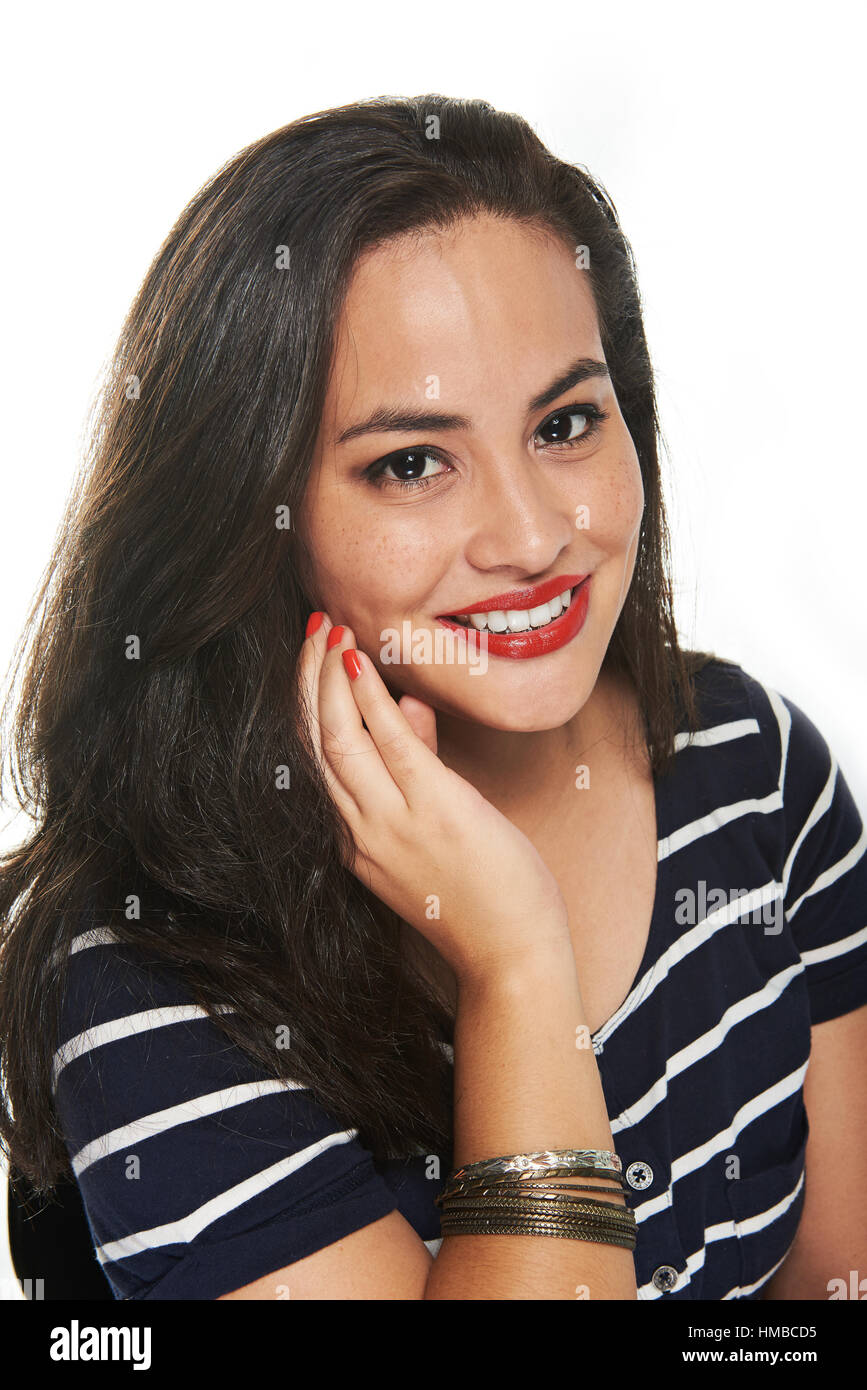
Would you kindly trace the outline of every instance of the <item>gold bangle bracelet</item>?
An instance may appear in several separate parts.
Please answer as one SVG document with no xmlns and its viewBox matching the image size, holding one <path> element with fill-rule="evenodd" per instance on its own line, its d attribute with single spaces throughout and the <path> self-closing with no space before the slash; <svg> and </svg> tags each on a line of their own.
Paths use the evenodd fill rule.
<svg viewBox="0 0 867 1390">
<path fill-rule="evenodd" d="M 501 1201 L 471 1199 L 447 1209 L 442 1218 L 447 1221 L 467 1215 L 479 1216 L 511 1214 L 549 1219 L 561 1222 L 580 1221 L 592 1226 L 610 1226 L 632 1231 L 636 1229 L 634 1215 L 616 1208 L 600 1209 L 568 1202 L 560 1203 L 531 1201 L 527 1202 L 520 1199 L 505 1199 Z"/>
<path fill-rule="evenodd" d="M 532 1183 L 525 1181 L 517 1183 L 505 1182 L 465 1185 L 440 1193 L 442 1203 L 468 1196 L 491 1196 L 506 1195 L 531 1196 L 544 1193 L 582 1194 L 587 1193 L 625 1197 L 621 1189 L 610 1187 L 603 1188 L 586 1185 L 558 1183 L 551 1183 L 539 1180 Z"/>
<path fill-rule="evenodd" d="M 607 1210 L 586 1209 L 569 1204 L 559 1205 L 548 1203 L 495 1202 L 469 1201 L 451 1207 L 443 1213 L 442 1220 L 459 1219 L 467 1214 L 480 1215 L 510 1213 L 533 1216 L 560 1221 L 584 1221 L 590 1224 L 602 1224 L 621 1227 L 625 1229 L 635 1229 L 637 1224 L 633 1214 Z"/>
<path fill-rule="evenodd" d="M 500 1218 L 493 1216 L 486 1220 L 481 1220 L 468 1214 L 466 1219 L 441 1222 L 442 1235 L 479 1234 L 485 1235 L 504 1234 L 554 1237 L 584 1240 L 589 1242 L 609 1244 L 634 1251 L 636 1244 L 636 1236 L 633 1232 L 593 1229 L 579 1223 L 559 1224 L 537 1218 L 523 1221 L 513 1216 Z"/>
<path fill-rule="evenodd" d="M 544 1187 L 532 1187 L 527 1183 L 497 1183 L 496 1187 L 466 1186 L 451 1193 L 443 1194 L 443 1204 L 457 1197 L 486 1197 L 500 1193 L 522 1193 L 530 1195 L 536 1191 L 559 1191 L 559 1193 L 599 1193 L 600 1197 L 626 1197 L 621 1187 L 593 1187 L 583 1183 L 546 1183 Z M 629 1207 L 621 1207 L 621 1211 L 629 1211 Z"/>
<path fill-rule="evenodd" d="M 474 1207 L 525 1207 L 532 1210 L 557 1209 L 592 1213 L 599 1212 L 605 1215 L 612 1213 L 619 1218 L 634 1220 L 634 1214 L 618 1204 L 604 1201 L 594 1201 L 582 1195 L 571 1196 L 558 1192 L 546 1193 L 540 1192 L 536 1194 L 509 1193 L 482 1195 L 469 1195 L 451 1200 L 446 1206 L 446 1210 L 452 1210 L 455 1203 L 463 1208 Z"/>
<path fill-rule="evenodd" d="M 490 1215 L 512 1215 L 536 1217 L 544 1220 L 550 1218 L 558 1222 L 582 1221 L 592 1226 L 604 1225 L 634 1232 L 636 1225 L 634 1213 L 617 1204 L 554 1192 L 533 1196 L 512 1193 L 484 1196 L 468 1196 L 450 1201 L 444 1209 L 442 1221 L 450 1221 L 468 1216 L 484 1218 Z"/>
</svg>

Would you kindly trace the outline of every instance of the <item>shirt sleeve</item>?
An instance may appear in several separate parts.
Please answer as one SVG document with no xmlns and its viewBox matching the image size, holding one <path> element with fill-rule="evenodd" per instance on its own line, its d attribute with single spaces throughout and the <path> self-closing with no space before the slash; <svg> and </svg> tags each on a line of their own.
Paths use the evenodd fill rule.
<svg viewBox="0 0 867 1390">
<path fill-rule="evenodd" d="M 867 1002 L 867 840 L 863 820 L 841 769 L 821 732 L 795 703 L 775 692 L 769 692 L 779 738 L 779 783 L 783 806 L 783 860 L 781 872 L 786 919 L 803 962 L 813 1025 L 850 1012 Z"/>
<path fill-rule="evenodd" d="M 183 992 L 173 978 L 139 968 L 108 932 L 96 931 L 73 941 L 61 1036 L 53 1064 L 57 1112 L 98 1258 L 117 1300 L 212 1300 L 316 1252 L 397 1209 L 397 1202 L 354 1129 L 340 1126 L 301 1085 L 266 1077 Z M 283 1291 L 275 1286 L 275 1297 L 291 1297 L 291 1284 Z"/>
</svg>

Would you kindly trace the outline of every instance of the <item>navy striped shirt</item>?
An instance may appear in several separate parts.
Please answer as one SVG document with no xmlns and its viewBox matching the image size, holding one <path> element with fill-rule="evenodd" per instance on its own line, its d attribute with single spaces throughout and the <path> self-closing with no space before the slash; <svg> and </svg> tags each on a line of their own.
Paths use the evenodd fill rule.
<svg viewBox="0 0 867 1390">
<path fill-rule="evenodd" d="M 714 660 L 697 677 L 700 717 L 697 730 L 679 732 L 673 770 L 655 779 L 659 875 L 646 950 L 625 1001 L 592 1037 L 617 1151 L 629 1181 L 638 1228 L 635 1258 L 639 1298 L 724 1299 L 757 1297 L 791 1247 L 803 1206 L 808 1125 L 802 1089 L 810 1052 L 810 1027 L 867 1004 L 867 859 L 862 818 L 824 737 L 797 706 L 732 664 Z M 175 976 L 150 967 L 98 925 L 74 939 L 54 1077 L 58 1114 L 100 1262 L 118 1299 L 212 1299 L 290 1264 L 398 1209 L 435 1255 L 439 1247 L 439 1212 L 433 1201 L 448 1175 L 438 1155 L 408 1154 L 403 1161 L 376 1163 L 353 1129 L 341 1129 L 304 1088 L 266 1078 L 185 995 Z"/>
</svg>

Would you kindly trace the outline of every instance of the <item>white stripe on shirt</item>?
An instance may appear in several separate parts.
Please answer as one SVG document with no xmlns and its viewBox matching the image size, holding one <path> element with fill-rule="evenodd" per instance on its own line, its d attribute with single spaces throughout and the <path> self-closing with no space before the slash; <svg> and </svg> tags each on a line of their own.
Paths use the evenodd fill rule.
<svg viewBox="0 0 867 1390">
<path fill-rule="evenodd" d="M 867 847 L 867 824 L 864 824 L 859 839 L 849 852 L 834 864 L 830 866 L 819 875 L 810 888 L 805 891 L 792 907 L 786 910 L 786 917 L 789 922 L 806 899 L 830 886 L 857 864 Z"/>
<path fill-rule="evenodd" d="M 705 1266 L 707 1245 L 726 1239 L 737 1238 L 739 1234 L 749 1234 L 769 1226 L 787 1211 L 796 1200 L 804 1184 L 805 1176 L 803 1170 L 794 1188 L 783 1198 L 765 1211 L 738 1223 L 733 1219 L 715 1224 L 705 1229 L 703 1247 L 687 1256 L 684 1270 L 678 1272 L 678 1280 L 669 1292 L 679 1292 L 690 1283 L 693 1276 Z M 639 1287 L 638 1298 L 651 1299 L 661 1296 L 661 1291 L 649 1282 Z M 755 1284 L 749 1287 L 751 1291 L 770 1278 L 783 1261 L 781 1260 Z M 724 1297 L 728 1298 L 740 1295 L 728 1292 Z"/>
<path fill-rule="evenodd" d="M 81 1148 L 71 1161 L 76 1178 L 94 1163 L 114 1152 L 126 1149 L 140 1141 L 155 1137 L 174 1127 L 217 1113 L 279 1091 L 309 1089 L 301 1083 L 276 1079 L 269 1079 L 230 1086 L 151 1113 L 99 1136 Z"/>
<path fill-rule="evenodd" d="M 81 950 L 100 945 L 119 944 L 117 938 L 109 928 L 94 928 L 77 936 L 71 941 L 69 953 L 71 955 Z"/>
<path fill-rule="evenodd" d="M 63 1068 L 78 1057 L 95 1048 L 114 1041 L 153 1029 L 189 1020 L 208 1018 L 208 1013 L 198 1005 L 184 1004 L 165 1006 L 140 1012 L 105 1022 L 76 1035 L 57 1049 L 54 1058 L 52 1074 L 52 1087 L 56 1086 L 57 1079 Z M 224 1013 L 233 1011 L 230 1005 L 220 1005 L 216 1012 Z"/>
<path fill-rule="evenodd" d="M 728 722 L 705 729 L 675 734 L 674 751 L 678 752 L 690 746 L 703 747 L 719 744 L 753 734 L 760 734 L 760 727 L 756 718 L 745 718 Z"/>
<path fill-rule="evenodd" d="M 784 785 L 792 721 L 790 711 L 778 692 L 766 686 L 762 686 L 775 715 L 779 729 L 781 748 L 781 758 L 778 776 L 778 790 L 782 793 Z"/>
<path fill-rule="evenodd" d="M 612 1133 L 624 1131 L 639 1122 L 667 1097 L 669 1081 L 685 1071 L 711 1053 L 721 1043 L 732 1027 L 775 1003 L 792 979 L 803 973 L 804 964 L 800 961 L 787 967 L 769 980 L 762 988 L 734 1003 L 726 1010 L 716 1025 L 672 1055 L 667 1062 L 664 1074 L 636 1102 L 611 1121 Z"/>
<path fill-rule="evenodd" d="M 813 964 L 845 954 L 867 942 L 867 925 L 857 932 L 845 937 L 818 947 L 801 951 L 801 959 L 805 966 Z"/>
<path fill-rule="evenodd" d="M 788 855 L 783 872 L 783 883 L 787 893 L 794 860 L 801 845 L 812 828 L 830 808 L 833 802 L 838 771 L 837 761 L 832 757 L 831 767 L 825 784 L 822 791 L 814 804 L 806 821 L 798 835 Z"/>
<path fill-rule="evenodd" d="M 778 789 L 762 798 L 750 798 L 718 808 L 706 815 L 681 827 L 658 842 L 658 861 L 663 859 L 741 817 L 755 812 L 767 814 L 783 809 L 782 795 Z"/>
<path fill-rule="evenodd" d="M 744 1128 L 801 1088 L 809 1060 L 808 1058 L 800 1067 L 741 1106 L 728 1126 L 697 1147 L 673 1160 L 670 1166 L 671 1180 L 666 1191 L 653 1198 L 637 1204 L 634 1208 L 636 1219 L 639 1223 L 672 1205 L 672 1190 L 675 1183 L 685 1176 L 704 1166 L 711 1158 L 733 1143 Z"/>
<path fill-rule="evenodd" d="M 779 897 L 782 885 L 772 881 L 716 908 L 692 928 L 676 939 L 668 949 L 661 954 L 633 988 L 623 1003 L 594 1036 L 596 1043 L 604 1043 L 620 1025 L 656 988 L 668 975 L 672 967 L 701 946 L 720 929 L 755 911 Z"/>
<path fill-rule="evenodd" d="M 282 1159 L 223 1192 L 183 1217 L 156 1227 L 129 1235 L 97 1248 L 96 1254 L 100 1264 L 124 1259 L 146 1250 L 177 1243 L 188 1243 L 210 1225 L 336 1145 L 355 1139 L 358 1134 L 357 1128 L 331 1134 L 301 1150 Z"/>
</svg>

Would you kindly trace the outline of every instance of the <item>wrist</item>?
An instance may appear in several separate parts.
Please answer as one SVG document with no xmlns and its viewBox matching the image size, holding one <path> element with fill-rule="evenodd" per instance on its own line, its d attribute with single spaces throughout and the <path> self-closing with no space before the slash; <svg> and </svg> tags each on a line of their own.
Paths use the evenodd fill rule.
<svg viewBox="0 0 867 1390">
<path fill-rule="evenodd" d="M 578 989 L 577 971 L 573 947 L 567 926 L 563 925 L 562 931 L 556 929 L 542 934 L 528 946 L 500 953 L 473 964 L 456 974 L 458 1000 L 492 989 L 521 991 L 525 986 L 535 989 L 555 981 L 559 984 L 572 984 Z"/>
</svg>

